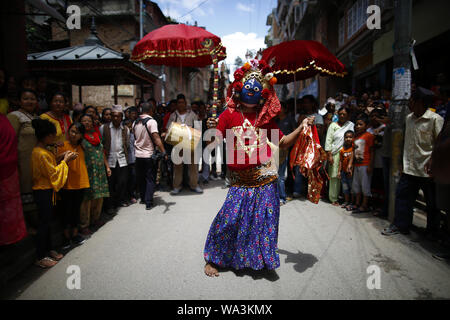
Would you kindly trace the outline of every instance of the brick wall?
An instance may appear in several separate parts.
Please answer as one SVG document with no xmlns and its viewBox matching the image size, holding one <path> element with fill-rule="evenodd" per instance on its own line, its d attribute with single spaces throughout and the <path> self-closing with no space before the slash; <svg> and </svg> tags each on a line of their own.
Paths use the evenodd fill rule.
<svg viewBox="0 0 450 320">
<path fill-rule="evenodd" d="M 103 20 L 96 18 L 95 23 L 96 23 L 97 35 L 102 42 L 108 47 L 118 52 L 131 53 L 130 43 L 136 35 L 136 22 L 131 18 L 126 18 L 112 17 L 109 19 L 114 19 L 119 25 L 113 23 L 109 20 Z M 89 19 L 82 19 L 82 26 L 81 30 L 74 30 L 70 31 L 70 40 L 71 46 L 84 45 L 85 39 L 89 36 L 91 23 Z"/>
<path fill-rule="evenodd" d="M 114 103 L 114 98 L 112 94 L 112 86 L 82 86 L 82 105 L 92 105 L 98 107 L 111 107 Z M 134 98 L 137 97 L 136 92 L 135 92 L 134 96 L 118 96 L 118 104 L 124 106 L 126 102 L 130 106 L 134 106 Z M 72 99 L 74 105 L 79 102 L 79 86 L 72 86 Z"/>
<path fill-rule="evenodd" d="M 112 17 L 121 25 L 114 24 L 106 19 L 100 19 L 96 18 L 95 23 L 96 23 L 97 35 L 102 42 L 108 47 L 118 52 L 131 53 L 130 41 L 135 33 L 135 21 L 131 18 Z M 86 105 L 92 105 L 99 107 L 111 106 L 114 102 L 114 98 L 112 94 L 112 86 L 84 86 L 82 89 L 82 103 Z M 70 46 L 84 45 L 85 39 L 90 35 L 91 19 L 82 19 L 81 30 L 72 30 L 69 32 L 70 38 Z M 130 97 L 126 96 L 118 96 L 118 104 L 123 106 L 127 103 L 134 106 L 134 98 L 140 96 L 140 90 L 139 86 L 134 86 L 134 95 Z M 78 86 L 72 86 L 72 91 L 73 103 L 79 103 L 79 91 Z M 61 40 L 64 35 L 59 28 L 53 25 L 52 30 L 56 39 Z"/>
<path fill-rule="evenodd" d="M 139 37 L 139 21 L 134 17 L 130 15 L 124 16 L 95 17 L 95 22 L 98 36 L 100 40 L 104 42 L 107 47 L 117 51 L 131 54 L 132 50 L 130 44 Z M 178 93 L 184 93 L 188 100 L 198 98 L 206 101 L 206 94 L 202 87 L 203 77 L 208 76 L 207 81 L 209 80 L 209 76 L 208 72 L 204 73 L 202 68 L 199 76 L 195 76 L 195 83 L 191 84 L 186 70 L 184 70 L 182 75 L 183 79 L 181 87 L 179 82 L 180 74 L 180 70 L 176 67 L 165 67 L 166 76 L 165 95 L 166 102 L 175 98 Z M 72 30 L 68 32 L 61 28 L 55 23 L 52 24 L 52 32 L 53 40 L 65 40 L 70 39 L 70 46 L 83 45 L 85 40 L 90 34 L 91 18 L 86 14 L 92 14 L 87 11 L 81 22 L 81 30 Z M 102 106 L 110 106 L 114 101 L 110 86 L 99 86 L 93 87 L 87 86 L 82 88 L 82 103 L 87 105 Z M 164 17 L 154 5 L 147 5 L 147 12 L 157 26 L 161 26 L 167 23 Z M 149 93 L 145 93 L 143 97 L 147 98 L 152 95 L 158 102 L 162 100 L 161 90 L 163 85 L 161 81 L 157 81 Z M 139 84 L 134 89 L 134 97 L 118 97 L 118 103 L 124 105 L 126 101 L 130 105 L 134 105 L 134 99 L 141 96 L 141 89 Z M 79 103 L 78 86 L 72 86 L 72 91 L 73 103 Z M 158 75 L 161 71 L 160 66 L 151 66 L 151 71 Z"/>
</svg>

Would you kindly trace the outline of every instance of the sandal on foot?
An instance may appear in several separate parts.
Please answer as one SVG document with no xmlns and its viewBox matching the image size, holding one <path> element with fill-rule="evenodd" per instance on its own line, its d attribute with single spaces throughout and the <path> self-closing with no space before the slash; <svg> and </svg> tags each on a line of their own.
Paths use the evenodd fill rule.
<svg viewBox="0 0 450 320">
<path fill-rule="evenodd" d="M 387 215 L 381 210 L 377 210 L 373 212 L 373 215 L 376 217 L 386 217 Z"/>
<path fill-rule="evenodd" d="M 370 212 L 372 211 L 368 208 L 357 208 L 351 212 L 354 214 L 358 214 Z"/>
<path fill-rule="evenodd" d="M 60 253 L 56 252 L 55 250 L 51 250 L 50 252 L 50 256 L 53 260 L 58 261 L 60 261 L 64 256 Z"/>
<path fill-rule="evenodd" d="M 348 205 L 346 208 L 347 211 L 352 211 L 358 208 L 357 206 L 353 205 Z"/>
<path fill-rule="evenodd" d="M 349 203 L 345 202 L 339 207 L 344 208 L 345 208 L 350 205 Z"/>
<path fill-rule="evenodd" d="M 58 263 L 58 262 L 54 260 L 49 257 L 45 257 L 35 262 L 35 265 L 40 267 L 44 269 L 52 267 Z"/>
</svg>

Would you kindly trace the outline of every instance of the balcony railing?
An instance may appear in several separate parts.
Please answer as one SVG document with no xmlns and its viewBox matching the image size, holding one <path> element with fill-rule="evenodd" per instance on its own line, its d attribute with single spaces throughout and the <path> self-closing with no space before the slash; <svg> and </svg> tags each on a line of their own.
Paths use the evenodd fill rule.
<svg viewBox="0 0 450 320">
<path fill-rule="evenodd" d="M 285 20 L 289 7 L 289 3 L 293 0 L 279 0 L 277 10 L 277 16 L 279 21 L 281 21 Z"/>
</svg>

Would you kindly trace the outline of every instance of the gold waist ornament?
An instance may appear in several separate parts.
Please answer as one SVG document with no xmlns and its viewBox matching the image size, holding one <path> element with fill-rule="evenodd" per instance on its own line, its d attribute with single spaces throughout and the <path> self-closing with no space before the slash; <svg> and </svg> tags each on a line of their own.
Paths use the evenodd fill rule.
<svg viewBox="0 0 450 320">
<path fill-rule="evenodd" d="M 266 163 L 259 166 L 247 169 L 241 170 L 230 170 L 231 186 L 236 187 L 260 187 L 275 181 L 278 177 L 277 170 L 270 160 Z"/>
</svg>

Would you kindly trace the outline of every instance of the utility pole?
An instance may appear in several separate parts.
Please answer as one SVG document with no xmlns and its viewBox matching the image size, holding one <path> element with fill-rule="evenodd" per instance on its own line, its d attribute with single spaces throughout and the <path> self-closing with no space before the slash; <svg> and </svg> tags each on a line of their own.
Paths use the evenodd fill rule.
<svg viewBox="0 0 450 320">
<path fill-rule="evenodd" d="M 392 103 L 389 109 L 390 124 L 392 131 L 391 140 L 392 144 L 390 184 L 389 195 L 389 221 L 393 222 L 395 213 L 395 197 L 396 187 L 402 173 L 403 161 L 403 152 L 404 130 L 405 119 L 409 111 L 408 105 L 411 94 L 411 63 L 410 52 L 412 36 L 412 0 L 394 0 L 394 13 L 395 17 L 394 30 L 395 34 L 394 57 L 393 84 Z"/>
<path fill-rule="evenodd" d="M 139 0 L 139 24 L 140 34 L 139 39 L 140 41 L 143 37 L 143 0 Z M 141 101 L 143 100 L 144 96 L 144 86 L 141 82 L 140 88 L 141 94 Z M 143 66 L 142 61 L 140 64 L 142 68 Z"/>
<path fill-rule="evenodd" d="M 143 37 L 143 0 L 140 0 L 139 3 L 139 10 L 140 32 L 140 39 L 144 38 Z"/>
</svg>

